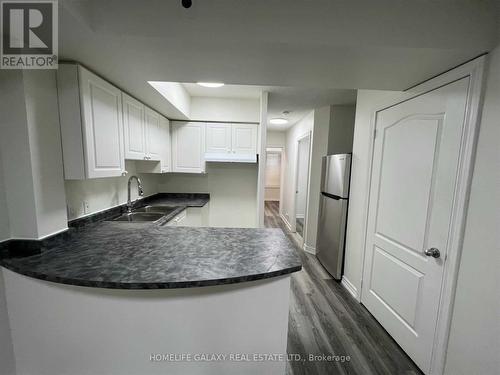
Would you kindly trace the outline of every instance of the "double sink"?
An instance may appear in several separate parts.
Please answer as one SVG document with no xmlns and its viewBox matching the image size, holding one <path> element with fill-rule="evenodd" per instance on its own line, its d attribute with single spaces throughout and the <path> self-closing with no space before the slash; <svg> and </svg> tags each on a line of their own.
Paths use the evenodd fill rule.
<svg viewBox="0 0 500 375">
<path fill-rule="evenodd" d="M 112 219 L 112 221 L 127 222 L 155 222 L 170 215 L 174 213 L 176 214 L 181 211 L 182 211 L 183 207 L 175 206 L 149 205 L 136 209 L 129 213 L 127 212 L 116 218 Z"/>
</svg>

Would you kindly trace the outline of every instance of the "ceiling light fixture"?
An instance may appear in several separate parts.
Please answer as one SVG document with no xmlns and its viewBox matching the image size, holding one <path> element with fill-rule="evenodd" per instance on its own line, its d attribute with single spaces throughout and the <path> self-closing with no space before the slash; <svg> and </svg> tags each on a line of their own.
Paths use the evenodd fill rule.
<svg viewBox="0 0 500 375">
<path fill-rule="evenodd" d="M 204 87 L 213 88 L 218 88 L 224 86 L 224 83 L 212 82 L 197 82 L 197 84 Z"/>
<path fill-rule="evenodd" d="M 283 118 L 272 118 L 271 120 L 270 118 L 270 123 L 276 125 L 283 125 L 288 123 L 288 120 Z"/>
</svg>

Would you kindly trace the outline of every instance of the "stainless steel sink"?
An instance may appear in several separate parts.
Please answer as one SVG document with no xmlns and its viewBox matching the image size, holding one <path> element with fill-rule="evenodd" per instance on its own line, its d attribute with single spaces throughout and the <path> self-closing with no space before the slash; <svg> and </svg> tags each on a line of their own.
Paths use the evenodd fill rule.
<svg viewBox="0 0 500 375">
<path fill-rule="evenodd" d="M 126 213 L 112 220 L 114 221 L 137 222 L 152 222 L 156 221 L 160 219 L 164 216 L 164 213 L 154 212 L 134 212 L 130 213 Z"/>
<path fill-rule="evenodd" d="M 148 205 L 137 209 L 133 211 L 139 213 L 161 213 L 165 215 L 169 214 L 179 208 L 178 207 L 172 206 L 151 205 Z"/>
</svg>

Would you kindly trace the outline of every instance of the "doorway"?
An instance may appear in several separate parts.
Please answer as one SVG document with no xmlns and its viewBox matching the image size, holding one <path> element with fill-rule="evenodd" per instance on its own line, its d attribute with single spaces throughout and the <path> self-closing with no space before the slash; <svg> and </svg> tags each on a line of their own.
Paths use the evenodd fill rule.
<svg viewBox="0 0 500 375">
<path fill-rule="evenodd" d="M 295 226 L 296 232 L 303 240 L 305 237 L 306 219 L 308 194 L 310 157 L 310 133 L 308 133 L 297 140 L 297 146 L 296 177 L 295 200 Z"/>
<path fill-rule="evenodd" d="M 462 160 L 471 160 L 471 148 L 463 146 L 473 141 L 473 137 L 464 135 L 473 131 L 467 122 L 467 113 L 470 91 L 469 77 L 460 77 L 414 97 L 402 93 L 401 100 L 381 108 L 374 117 L 374 135 L 365 245 L 365 252 L 361 301 L 426 375 L 442 373 L 447 328 L 450 317 L 451 300 L 449 296 L 453 286 L 451 264 L 456 264 L 459 250 L 459 232 L 467 199 L 464 187 L 467 183 L 468 167 Z"/>
</svg>

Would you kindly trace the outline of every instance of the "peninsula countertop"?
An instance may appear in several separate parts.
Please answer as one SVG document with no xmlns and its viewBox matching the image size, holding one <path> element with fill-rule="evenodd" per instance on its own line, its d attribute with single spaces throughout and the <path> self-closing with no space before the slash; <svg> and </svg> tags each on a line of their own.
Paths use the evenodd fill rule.
<svg viewBox="0 0 500 375">
<path fill-rule="evenodd" d="M 0 261 L 0 265 L 12 271 L 28 276 L 58 283 L 101 288 L 132 289 L 153 289 L 184 288 L 237 283 L 274 277 L 295 272 L 301 269 L 301 261 L 293 245 L 281 229 L 190 227 L 174 227 L 159 225 L 155 223 L 133 223 L 100 221 L 80 227 L 72 228 L 62 237 L 46 246 L 37 254 L 19 257 L 13 256 L 4 256 Z"/>
</svg>

